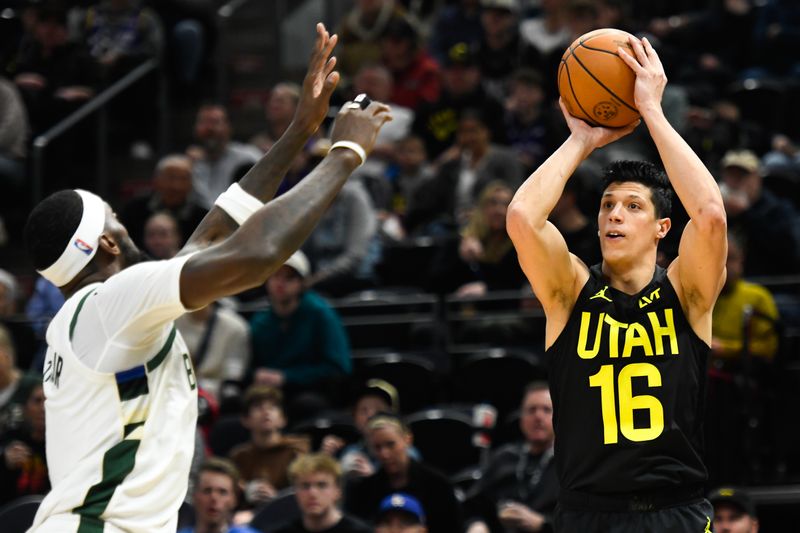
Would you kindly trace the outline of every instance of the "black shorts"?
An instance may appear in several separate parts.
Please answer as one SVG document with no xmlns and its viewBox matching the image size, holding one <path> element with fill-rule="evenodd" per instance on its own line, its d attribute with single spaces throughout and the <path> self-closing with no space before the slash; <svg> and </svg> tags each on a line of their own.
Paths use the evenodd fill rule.
<svg viewBox="0 0 800 533">
<path fill-rule="evenodd" d="M 703 499 L 699 502 L 650 511 L 605 512 L 576 510 L 557 507 L 554 519 L 554 533 L 710 533 L 713 508 L 707 500 Z"/>
</svg>

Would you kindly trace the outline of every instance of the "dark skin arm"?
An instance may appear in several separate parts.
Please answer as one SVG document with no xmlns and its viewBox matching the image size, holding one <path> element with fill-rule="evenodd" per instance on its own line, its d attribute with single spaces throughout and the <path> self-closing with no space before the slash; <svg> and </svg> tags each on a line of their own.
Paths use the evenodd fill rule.
<svg viewBox="0 0 800 533">
<path fill-rule="evenodd" d="M 200 308 L 222 297 L 232 295 L 264 283 L 307 238 L 352 172 L 360 162 L 359 156 L 349 149 L 341 148 L 332 151 L 312 172 L 288 193 L 270 202 L 256 212 L 227 239 L 195 254 L 184 264 L 180 281 L 181 299 L 185 307 L 192 309 Z M 373 147 L 380 128 L 390 118 L 388 106 L 373 101 L 366 109 L 345 105 L 338 114 L 332 133 L 332 142 L 345 140 L 358 143 L 369 153 Z"/>
<path fill-rule="evenodd" d="M 316 28 L 317 37 L 303 84 L 301 95 L 294 118 L 286 132 L 264 156 L 248 172 L 238 183 L 245 191 L 264 202 L 271 200 L 293 161 L 303 148 L 308 140 L 318 129 L 328 112 L 330 97 L 340 78 L 339 73 L 333 70 L 337 59 L 330 56 L 337 42 L 337 35 L 330 36 L 323 24 L 319 23 Z M 198 226 L 178 255 L 182 255 L 214 244 L 230 236 L 238 227 L 237 223 L 224 211 L 215 205 Z"/>
</svg>

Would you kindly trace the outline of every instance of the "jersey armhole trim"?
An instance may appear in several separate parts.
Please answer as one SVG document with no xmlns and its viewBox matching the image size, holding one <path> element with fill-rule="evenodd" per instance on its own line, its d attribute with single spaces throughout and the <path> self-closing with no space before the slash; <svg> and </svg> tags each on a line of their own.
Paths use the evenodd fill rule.
<svg viewBox="0 0 800 533">
<path fill-rule="evenodd" d="M 70 322 L 69 331 L 69 337 L 70 343 L 73 339 L 74 333 L 77 323 L 77 319 L 88 297 L 96 293 L 97 292 L 93 290 L 86 293 L 81 299 L 78 304 L 72 318 Z"/>
<path fill-rule="evenodd" d="M 177 333 L 176 327 L 173 322 L 171 330 L 165 343 L 157 354 L 150 359 L 146 364 L 147 373 L 154 371 L 164 360 L 171 349 Z"/>
</svg>

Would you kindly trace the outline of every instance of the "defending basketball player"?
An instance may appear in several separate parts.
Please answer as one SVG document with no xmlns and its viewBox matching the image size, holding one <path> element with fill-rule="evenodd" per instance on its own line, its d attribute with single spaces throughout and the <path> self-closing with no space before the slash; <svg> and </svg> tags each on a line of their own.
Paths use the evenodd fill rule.
<svg viewBox="0 0 800 533">
<path fill-rule="evenodd" d="M 48 328 L 45 373 L 47 454 L 52 490 L 41 504 L 31 532 L 175 532 L 178 509 L 185 495 L 194 444 L 197 410 L 196 380 L 186 346 L 172 321 L 188 310 L 198 309 L 220 298 L 262 284 L 304 241 L 346 180 L 372 148 L 381 126 L 390 118 L 387 106 L 376 102 L 350 102 L 338 113 L 331 136 L 333 143 L 330 153 L 300 184 L 278 199 L 270 201 L 293 159 L 324 119 L 330 96 L 339 79 L 331 53 L 337 41 L 319 23 L 316 44 L 304 83 L 298 110 L 288 131 L 242 180 L 220 196 L 179 257 L 170 260 L 140 262 L 141 255 L 111 209 L 100 197 L 85 191 L 66 190 L 55 193 L 34 207 L 25 230 L 26 242 L 36 270 L 59 287 L 67 300 Z"/>
<path fill-rule="evenodd" d="M 550 359 L 550 385 L 554 405 L 555 455 L 562 489 L 555 521 L 557 532 L 709 532 L 712 510 L 702 493 L 707 474 L 702 461 L 702 417 L 706 360 L 711 340 L 711 314 L 725 277 L 726 219 L 720 192 L 711 174 L 664 117 L 660 104 L 667 77 L 657 54 L 647 40 L 630 39 L 633 55 L 617 51 L 636 74 L 635 103 L 655 143 L 669 180 L 651 163 L 628 161 L 613 163 L 604 173 L 605 186 L 597 218 L 603 262 L 590 268 L 569 252 L 561 235 L 547 219 L 574 169 L 594 150 L 629 134 L 635 125 L 620 130 L 589 126 L 562 109 L 572 135 L 519 189 L 509 209 L 507 226 L 523 267 L 546 314 L 546 345 Z M 670 229 L 671 184 L 691 218 L 681 237 L 679 255 L 666 270 L 656 266 L 657 245 Z"/>
</svg>

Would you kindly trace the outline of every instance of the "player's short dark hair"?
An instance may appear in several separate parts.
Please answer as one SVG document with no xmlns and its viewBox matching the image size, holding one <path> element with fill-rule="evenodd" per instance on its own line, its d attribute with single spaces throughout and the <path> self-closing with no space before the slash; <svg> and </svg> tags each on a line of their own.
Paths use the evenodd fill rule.
<svg viewBox="0 0 800 533">
<path fill-rule="evenodd" d="M 24 239 L 26 248 L 35 269 L 42 270 L 52 265 L 62 254 L 69 240 L 77 229 L 83 215 L 83 203 L 80 196 L 73 190 L 62 190 L 50 195 L 33 209 L 27 220 L 24 231 Z"/>
<path fill-rule="evenodd" d="M 644 161 L 630 161 L 624 160 L 611 163 L 603 169 L 603 190 L 605 191 L 612 183 L 631 182 L 639 183 L 647 187 L 651 192 L 651 196 L 655 209 L 656 218 L 670 217 L 672 205 L 672 189 L 666 174 L 652 163 Z"/>
</svg>

